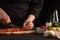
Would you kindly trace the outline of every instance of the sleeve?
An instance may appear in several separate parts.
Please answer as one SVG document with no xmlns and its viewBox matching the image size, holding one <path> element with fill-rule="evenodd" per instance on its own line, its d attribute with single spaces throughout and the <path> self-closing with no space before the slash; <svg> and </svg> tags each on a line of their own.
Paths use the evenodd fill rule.
<svg viewBox="0 0 60 40">
<path fill-rule="evenodd" d="M 33 0 L 30 5 L 30 10 L 29 14 L 31 14 L 35 16 L 37 19 L 38 17 L 40 12 L 43 6 L 43 0 Z"/>
</svg>

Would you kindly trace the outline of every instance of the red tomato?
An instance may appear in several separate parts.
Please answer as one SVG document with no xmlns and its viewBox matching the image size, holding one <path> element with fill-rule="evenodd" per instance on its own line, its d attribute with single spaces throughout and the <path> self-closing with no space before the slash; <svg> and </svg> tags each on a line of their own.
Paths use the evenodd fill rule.
<svg viewBox="0 0 60 40">
<path fill-rule="evenodd" d="M 17 28 L 11 31 L 15 32 L 19 32 L 19 29 Z"/>
<path fill-rule="evenodd" d="M 8 30 L 6 29 L 4 29 L 4 32 L 8 32 Z"/>
<path fill-rule="evenodd" d="M 46 27 L 45 26 L 41 26 L 40 28 L 45 29 Z"/>
<path fill-rule="evenodd" d="M 4 32 L 4 30 L 2 29 L 0 29 L 0 32 Z"/>
<path fill-rule="evenodd" d="M 12 32 L 12 29 L 10 28 L 6 29 L 9 31 L 7 32 Z"/>
<path fill-rule="evenodd" d="M 44 26 L 47 28 L 48 28 L 48 26 Z"/>
</svg>

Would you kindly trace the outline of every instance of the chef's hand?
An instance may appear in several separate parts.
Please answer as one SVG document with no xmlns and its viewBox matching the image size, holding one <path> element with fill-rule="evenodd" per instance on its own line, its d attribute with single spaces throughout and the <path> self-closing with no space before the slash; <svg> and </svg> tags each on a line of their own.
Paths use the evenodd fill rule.
<svg viewBox="0 0 60 40">
<path fill-rule="evenodd" d="M 4 10 L 0 8 L 0 23 L 5 24 L 7 24 L 11 22 L 10 17 L 6 14 Z"/>
<path fill-rule="evenodd" d="M 30 30 L 28 29 L 33 29 L 34 25 L 34 23 L 30 21 L 25 21 L 24 24 L 23 28 L 27 29 Z"/>
<path fill-rule="evenodd" d="M 29 15 L 29 16 L 25 22 L 24 21 L 23 28 L 28 29 L 33 29 L 34 25 L 33 20 L 34 22 L 35 16 L 33 15 Z"/>
</svg>

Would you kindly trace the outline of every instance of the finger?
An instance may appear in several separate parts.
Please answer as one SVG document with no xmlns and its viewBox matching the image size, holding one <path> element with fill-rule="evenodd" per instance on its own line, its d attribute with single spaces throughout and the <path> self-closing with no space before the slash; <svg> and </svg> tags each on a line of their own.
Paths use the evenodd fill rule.
<svg viewBox="0 0 60 40">
<path fill-rule="evenodd" d="M 4 19 L 3 17 L 0 17 L 0 23 L 3 23 Z"/>
<path fill-rule="evenodd" d="M 31 23 L 27 28 L 28 30 L 29 28 L 29 30 L 33 28 L 33 24 Z"/>
<path fill-rule="evenodd" d="M 27 28 L 32 24 L 29 22 L 27 22 L 25 26 L 25 28 Z"/>
<path fill-rule="evenodd" d="M 7 25 L 9 23 L 11 23 L 11 21 L 9 17 L 7 17 L 6 21 Z"/>
<path fill-rule="evenodd" d="M 6 24 L 6 19 L 8 18 L 4 17 L 2 20 L 2 23 L 5 24 Z"/>
<path fill-rule="evenodd" d="M 23 25 L 23 28 L 25 28 L 26 24 L 25 22 Z"/>
<path fill-rule="evenodd" d="M 1 23 L 6 24 L 6 19 L 8 18 L 4 17 L 1 17 Z"/>
<path fill-rule="evenodd" d="M 33 28 L 33 23 L 29 23 L 29 25 L 25 27 L 28 31 L 29 30 Z"/>
<path fill-rule="evenodd" d="M 24 27 L 27 29 L 30 25 L 28 25 Z"/>
<path fill-rule="evenodd" d="M 2 18 L 4 17 L 0 16 L 0 20 L 4 19 Z"/>
<path fill-rule="evenodd" d="M 34 25 L 33 23 L 32 23 L 30 28 L 33 29 Z"/>
<path fill-rule="evenodd" d="M 25 29 L 29 27 L 29 25 L 23 27 L 25 28 Z"/>
<path fill-rule="evenodd" d="M 29 24 L 29 22 L 25 22 L 23 26 L 24 28 L 28 26 Z"/>
<path fill-rule="evenodd" d="M 4 19 L 2 22 L 5 26 L 6 22 Z"/>
<path fill-rule="evenodd" d="M 1 14 L 0 16 L 0 20 L 2 18 Z"/>
</svg>

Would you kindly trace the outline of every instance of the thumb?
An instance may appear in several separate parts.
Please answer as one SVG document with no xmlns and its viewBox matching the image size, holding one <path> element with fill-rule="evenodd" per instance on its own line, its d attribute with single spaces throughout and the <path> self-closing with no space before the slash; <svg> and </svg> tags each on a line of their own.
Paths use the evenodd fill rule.
<svg viewBox="0 0 60 40">
<path fill-rule="evenodd" d="M 8 17 L 6 21 L 7 25 L 9 23 L 11 23 L 11 21 L 9 17 Z"/>
<path fill-rule="evenodd" d="M 25 29 L 25 27 L 27 23 L 25 22 L 24 22 L 23 26 Z"/>
<path fill-rule="evenodd" d="M 29 23 L 28 20 L 27 22 L 26 20 L 23 25 L 24 29 Z"/>
</svg>

